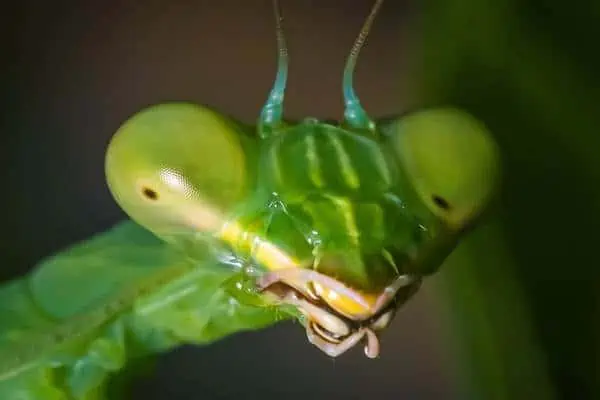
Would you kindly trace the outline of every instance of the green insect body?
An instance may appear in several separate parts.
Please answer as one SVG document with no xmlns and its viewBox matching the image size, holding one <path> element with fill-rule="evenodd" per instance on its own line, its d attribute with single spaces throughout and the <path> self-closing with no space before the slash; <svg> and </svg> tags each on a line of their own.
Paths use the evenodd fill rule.
<svg viewBox="0 0 600 400">
<path fill-rule="evenodd" d="M 310 342 L 330 356 L 338 356 L 363 341 L 366 355 L 375 358 L 379 352 L 379 333 L 389 325 L 397 309 L 418 289 L 423 278 L 436 270 L 485 208 L 494 190 L 499 170 L 496 146 L 484 126 L 465 112 L 450 108 L 424 110 L 373 122 L 362 108 L 352 88 L 352 74 L 358 53 L 382 1 L 378 0 L 370 14 L 348 60 L 344 76 L 345 116 L 338 125 L 309 118 L 295 122 L 283 120 L 283 101 L 287 72 L 287 56 L 278 3 L 274 1 L 280 62 L 275 83 L 256 127 L 250 127 L 207 107 L 183 103 L 160 104 L 137 113 L 120 128 L 109 145 L 106 158 L 106 180 L 115 199 L 132 220 L 42 263 L 32 274 L 1 289 L 0 354 L 0 398 L 90 399 L 103 398 L 110 375 L 123 369 L 128 359 L 163 351 L 183 343 L 208 343 L 235 331 L 261 328 L 286 318 L 299 318 Z"/>
</svg>

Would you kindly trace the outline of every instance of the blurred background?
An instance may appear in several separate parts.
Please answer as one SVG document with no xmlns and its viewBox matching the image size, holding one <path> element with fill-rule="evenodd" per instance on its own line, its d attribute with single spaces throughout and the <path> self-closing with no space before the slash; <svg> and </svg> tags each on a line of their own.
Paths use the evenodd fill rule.
<svg viewBox="0 0 600 400">
<path fill-rule="evenodd" d="M 466 108 L 488 124 L 500 144 L 505 167 L 502 190 L 491 214 L 401 312 L 383 338 L 383 354 L 377 362 L 365 358 L 360 349 L 333 361 L 307 343 L 302 329 L 290 322 L 256 333 L 237 334 L 205 348 L 185 347 L 161 357 L 156 372 L 134 386 L 133 399 L 335 398 L 362 399 L 600 399 L 600 296 L 598 242 L 600 235 L 600 59 L 597 42 L 600 37 L 600 3 L 520 0 L 440 0 L 427 2 L 387 0 L 361 56 L 355 77 L 362 104 L 373 117 L 396 114 L 425 105 L 449 103 Z M 173 100 L 205 103 L 249 123 L 255 120 L 274 79 L 276 53 L 270 0 L 169 1 L 97 0 L 61 1 L 22 0 L 4 7 L 0 16 L 1 165 L 3 206 L 0 279 L 5 280 L 24 274 L 41 258 L 108 228 L 125 216 L 110 197 L 104 178 L 104 153 L 109 139 L 124 120 L 147 105 Z M 286 104 L 287 117 L 341 117 L 341 74 L 345 59 L 372 1 L 282 0 L 291 62 Z"/>
</svg>

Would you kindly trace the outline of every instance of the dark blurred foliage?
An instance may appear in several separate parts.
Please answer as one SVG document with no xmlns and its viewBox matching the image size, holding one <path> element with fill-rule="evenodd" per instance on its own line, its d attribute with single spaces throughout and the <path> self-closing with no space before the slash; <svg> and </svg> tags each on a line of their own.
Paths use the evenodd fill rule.
<svg viewBox="0 0 600 400">
<path fill-rule="evenodd" d="M 287 324 L 260 333 L 236 335 L 207 348 L 183 348 L 160 359 L 157 373 L 136 386 L 137 399 L 301 398 L 458 399 L 600 399 L 600 359 L 599 291 L 596 231 L 600 225 L 600 112 L 600 61 L 596 45 L 600 34 L 600 2 L 502 0 L 405 2 L 388 0 L 357 66 L 357 88 L 363 104 L 373 116 L 393 114 L 424 104 L 447 102 L 464 107 L 489 124 L 500 145 L 505 165 L 502 192 L 490 218 L 468 238 L 434 279 L 401 311 L 384 339 L 382 360 L 369 362 L 359 350 L 332 362 L 308 345 L 299 326 Z M 270 1 L 131 0 L 65 1 L 22 0 L 4 8 L 0 16 L 1 59 L 0 74 L 2 110 L 0 114 L 3 223 L 0 278 L 8 279 L 26 271 L 41 258 L 107 228 L 123 217 L 104 184 L 103 157 L 108 140 L 124 119 L 149 104 L 173 100 L 187 100 L 209 104 L 249 123 L 254 121 L 270 87 L 276 66 Z M 342 110 L 340 85 L 343 63 L 371 1 L 283 1 L 291 58 L 291 70 L 285 110 L 289 116 L 340 117 Z"/>
<path fill-rule="evenodd" d="M 463 336 L 466 345 L 473 353 L 473 375 L 484 387 L 485 398 L 541 398 L 551 393 L 541 394 L 542 380 L 548 379 L 558 398 L 573 399 L 600 398 L 599 339 L 600 295 L 598 249 L 600 222 L 600 56 L 597 44 L 600 33 L 600 2 L 582 2 L 503 0 L 455 1 L 430 1 L 424 12 L 424 29 L 422 87 L 426 101 L 453 103 L 467 108 L 485 121 L 495 134 L 502 150 L 505 166 L 503 186 L 494 223 L 498 228 L 495 235 L 475 234 L 479 246 L 470 245 L 468 255 L 477 265 L 465 263 L 458 267 L 464 274 L 448 272 L 450 290 L 463 307 L 465 325 L 462 330 L 471 330 L 482 324 L 471 311 L 488 304 L 487 328 L 496 331 L 489 333 L 498 340 L 492 344 L 474 336 Z M 515 337 L 515 314 L 525 312 L 530 315 L 539 361 L 535 366 L 533 348 L 529 348 L 530 357 L 524 357 L 521 338 Z M 497 287 L 502 278 L 496 267 L 506 269 L 505 280 L 512 276 L 521 289 L 520 300 L 507 298 L 501 294 L 511 292 Z M 476 281 L 481 298 L 467 298 L 461 285 Z M 496 241 L 503 241 L 504 253 L 510 256 L 512 263 L 497 263 Z M 490 354 L 496 361 L 496 370 L 485 363 Z M 480 245 L 487 240 L 491 247 Z"/>
</svg>

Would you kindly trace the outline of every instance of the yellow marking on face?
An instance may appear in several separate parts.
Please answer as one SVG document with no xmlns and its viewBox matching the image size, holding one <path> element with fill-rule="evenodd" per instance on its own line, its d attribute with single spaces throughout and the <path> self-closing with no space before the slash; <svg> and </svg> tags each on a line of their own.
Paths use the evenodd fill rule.
<svg viewBox="0 0 600 400">
<path fill-rule="evenodd" d="M 283 180 L 281 168 L 278 151 L 276 146 L 272 146 L 270 151 L 269 153 L 270 159 L 271 169 L 273 172 L 276 182 L 283 183 Z"/>
<path fill-rule="evenodd" d="M 253 257 L 260 263 L 270 270 L 274 270 L 288 268 L 295 268 L 300 267 L 298 262 L 291 257 L 286 253 L 270 242 L 258 237 L 254 237 L 255 245 L 253 253 Z"/>
<path fill-rule="evenodd" d="M 358 176 L 352 164 L 351 160 L 338 137 L 327 129 L 326 134 L 330 142 L 334 148 L 337 154 L 338 159 L 340 163 L 342 175 L 343 175 L 345 182 L 350 188 L 355 189 L 360 188 L 360 181 Z"/>
<path fill-rule="evenodd" d="M 377 295 L 366 293 L 361 293 L 362 297 L 368 305 L 368 307 L 355 301 L 351 298 L 340 294 L 333 290 L 323 286 L 316 282 L 312 282 L 317 294 L 335 310 L 353 319 L 359 320 L 363 318 L 371 316 L 374 307 L 378 297 Z"/>
<path fill-rule="evenodd" d="M 244 233 L 244 231 L 238 223 L 234 221 L 228 221 L 224 223 L 220 231 L 217 236 L 222 240 L 227 243 L 233 247 L 238 247 L 236 242 L 241 238 Z"/>
<path fill-rule="evenodd" d="M 271 270 L 300 267 L 300 263 L 292 257 L 272 243 L 257 235 L 246 231 L 235 221 L 229 221 L 222 226 L 217 236 L 234 248 L 245 248 L 249 249 L 249 255 L 262 265 Z"/>
<path fill-rule="evenodd" d="M 207 204 L 197 201 L 192 204 L 185 204 L 181 207 L 180 214 L 186 225 L 192 227 L 201 232 L 215 232 L 220 229 L 223 220 L 223 216 L 218 209 L 212 207 Z"/>
<path fill-rule="evenodd" d="M 372 151 L 371 157 L 374 161 L 377 168 L 384 182 L 389 185 L 392 179 L 390 173 L 388 166 L 379 149 L 375 147 L 371 147 Z"/>
<path fill-rule="evenodd" d="M 223 225 L 218 235 L 219 238 L 232 246 L 237 248 L 242 247 L 250 250 L 249 255 L 262 265 L 271 270 L 294 268 L 303 268 L 302 263 L 292 257 L 272 243 L 257 235 L 246 231 L 235 221 L 229 221 Z M 316 282 L 312 282 L 314 288 L 317 294 L 331 307 L 338 312 L 356 320 L 367 318 L 371 316 L 379 295 L 368 293 L 359 293 L 365 303 L 362 304 L 351 298 Z"/>
<path fill-rule="evenodd" d="M 306 156 L 308 161 L 309 171 L 309 175 L 312 182 L 316 187 L 321 188 L 324 186 L 324 183 L 321 171 L 321 168 L 318 156 L 316 151 L 316 147 L 315 142 L 314 133 L 305 136 L 306 152 Z"/>
<path fill-rule="evenodd" d="M 327 196 L 331 202 L 335 205 L 337 209 L 341 214 L 343 218 L 345 226 L 346 231 L 354 246 L 358 246 L 359 244 L 360 233 L 358 229 L 355 217 L 353 206 L 351 202 L 346 198 L 339 197 L 333 196 Z"/>
</svg>

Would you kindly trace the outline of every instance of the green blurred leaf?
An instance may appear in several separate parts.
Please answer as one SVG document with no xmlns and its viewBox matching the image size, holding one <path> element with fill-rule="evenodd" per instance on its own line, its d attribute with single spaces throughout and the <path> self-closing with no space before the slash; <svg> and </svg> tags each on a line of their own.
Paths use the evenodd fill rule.
<svg viewBox="0 0 600 400">
<path fill-rule="evenodd" d="M 120 224 L 106 232 L 70 247 L 45 260 L 38 265 L 28 280 L 33 299 L 50 315 L 59 319 L 63 319 L 86 310 L 122 289 L 132 285 L 137 281 L 149 276 L 155 271 L 181 262 L 185 256 L 174 251 L 151 233 L 138 225 L 128 221 Z"/>
<path fill-rule="evenodd" d="M 440 299 L 457 322 L 458 341 L 465 350 L 465 368 L 478 385 L 471 393 L 474 398 L 490 399 L 567 398 L 587 399 L 600 397 L 600 342 L 597 246 L 597 232 L 600 225 L 600 158 L 597 153 L 600 146 L 598 100 L 600 96 L 599 68 L 600 60 L 595 38 L 600 37 L 600 9 L 597 2 L 569 3 L 555 1 L 541 2 L 531 0 L 469 1 L 446 0 L 427 3 L 423 16 L 425 29 L 422 84 L 422 98 L 425 103 L 449 102 L 465 108 L 486 122 L 498 140 L 504 160 L 504 176 L 493 231 L 477 230 L 444 268 L 443 294 Z"/>
<path fill-rule="evenodd" d="M 0 377 L 0 399 L 18 395 L 24 398 L 71 398 L 75 392 L 83 399 L 100 398 L 100 388 L 104 387 L 111 374 L 124 368 L 126 359 L 136 358 L 170 349 L 174 346 L 187 343 L 206 344 L 239 331 L 260 329 L 293 315 L 267 303 L 257 294 L 249 290 L 237 293 L 233 281 L 246 279 L 241 271 L 219 262 L 208 252 L 201 258 L 192 258 L 174 247 L 157 239 L 138 225 L 127 221 L 102 234 L 76 245 L 40 263 L 30 276 L 7 284 L 0 289 L 3 311 L 0 315 Z"/>
</svg>

